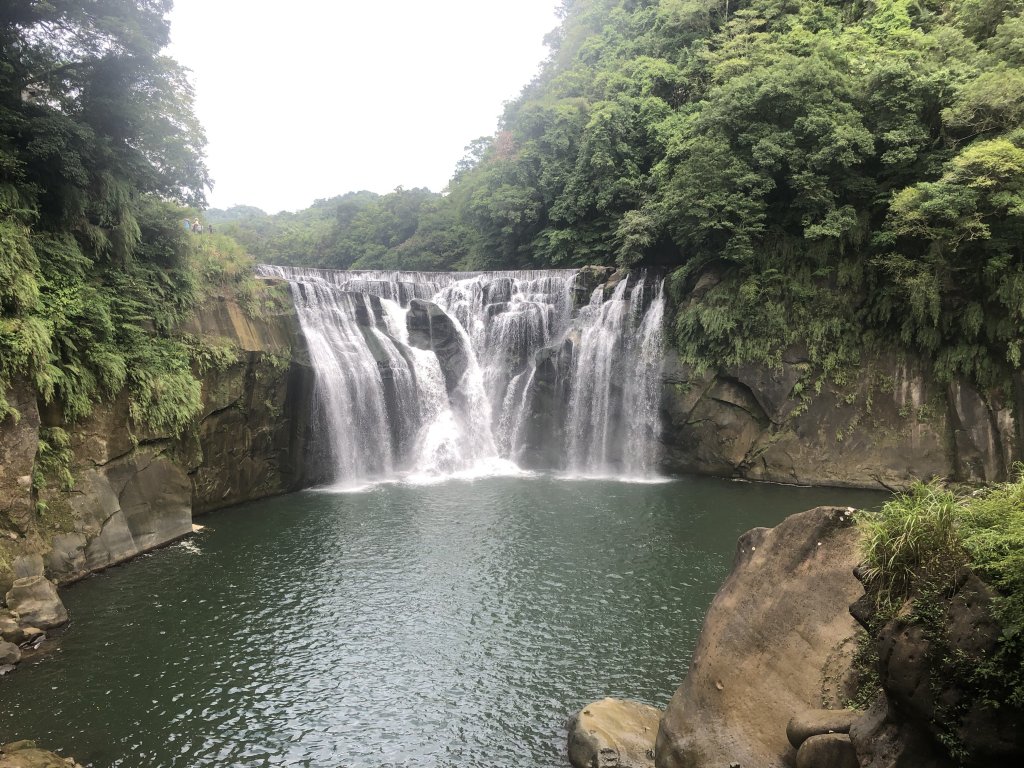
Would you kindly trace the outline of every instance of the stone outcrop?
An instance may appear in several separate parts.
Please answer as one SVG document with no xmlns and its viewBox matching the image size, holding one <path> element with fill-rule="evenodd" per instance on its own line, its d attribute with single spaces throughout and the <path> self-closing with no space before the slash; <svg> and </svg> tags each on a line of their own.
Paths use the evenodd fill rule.
<svg viewBox="0 0 1024 768">
<path fill-rule="evenodd" d="M 965 569 L 940 605 L 928 607 L 929 615 L 941 610 L 940 631 L 932 629 L 916 617 L 914 596 L 908 600 L 895 617 L 875 626 L 875 597 L 870 590 L 850 610 L 869 631 L 878 654 L 878 672 L 888 703 L 876 711 L 872 731 L 897 753 L 907 752 L 911 759 L 922 750 L 919 745 L 931 741 L 932 747 L 924 755 L 937 762 L 943 751 L 936 746 L 942 742 L 955 743 L 961 755 L 959 763 L 970 767 L 1020 763 L 1024 758 L 1024 708 L 1007 704 L 993 708 L 964 671 L 984 665 L 998 651 L 1002 630 L 990 611 L 995 593 L 971 571 Z M 863 729 L 856 740 L 862 744 L 869 742 Z M 884 760 L 870 765 L 885 765 Z"/>
<path fill-rule="evenodd" d="M 20 383 L 6 394 L 6 398 L 17 415 L 0 418 L 0 527 L 15 533 L 27 533 L 35 512 L 35 502 L 32 496 L 32 476 L 35 456 L 38 447 L 40 420 L 35 394 L 27 385 Z"/>
<path fill-rule="evenodd" d="M 25 639 L 25 634 L 18 621 L 18 616 L 7 609 L 0 609 L 0 636 L 3 640 L 18 645 Z"/>
<path fill-rule="evenodd" d="M 887 696 L 880 694 L 864 716 L 851 725 L 850 739 L 858 758 L 860 768 L 954 768 L 954 764 L 930 737 L 928 733 L 908 722 L 899 712 L 895 711 Z"/>
<path fill-rule="evenodd" d="M 579 308 L 589 304 L 593 291 L 599 286 L 607 286 L 616 271 L 613 267 L 589 266 L 580 269 L 577 275 L 572 288 L 572 299 L 574 307 Z"/>
<path fill-rule="evenodd" d="M 819 392 L 806 356 L 795 350 L 784 354 L 779 368 L 748 365 L 698 373 L 668 353 L 663 374 L 663 469 L 668 472 L 687 472 L 787 483 L 861 487 L 905 487 L 913 480 L 946 477 L 976 482 L 1004 481 L 1013 462 L 1022 458 L 1021 424 L 1023 411 L 997 393 L 983 394 L 961 380 L 947 387 L 936 382 L 920 362 L 886 355 L 868 359 L 845 386 L 823 380 Z"/>
<path fill-rule="evenodd" d="M 653 768 L 655 740 L 662 711 L 654 707 L 637 702 L 607 698 L 588 705 L 571 717 L 567 723 L 569 761 L 576 768 Z"/>
<path fill-rule="evenodd" d="M 926 620 L 917 619 L 917 603 L 926 598 L 911 596 L 899 611 L 877 615 L 877 596 L 859 585 L 859 534 L 848 508 L 823 507 L 789 517 L 774 529 L 754 529 L 741 537 L 733 570 L 710 606 L 688 675 L 664 712 L 655 750 L 657 768 L 706 768 L 733 765 L 767 768 L 978 768 L 1019 764 L 1024 757 L 1024 710 L 1008 701 L 993 707 L 973 673 L 996 654 L 1002 634 L 991 610 L 994 593 L 976 574 L 964 569 L 947 592 L 927 599 Z M 858 622 L 869 632 L 865 641 L 874 644 L 881 691 L 866 713 L 835 708 L 855 693 L 856 675 L 852 667 Z"/>
<path fill-rule="evenodd" d="M 49 573 L 61 581 L 69 581 L 118 563 L 191 533 L 192 520 L 191 485 L 186 471 L 169 457 L 166 448 L 146 446 L 106 463 L 77 470 L 75 490 L 66 501 L 67 511 L 73 521 L 74 530 L 56 534 L 52 539 L 53 548 L 46 558 Z"/>
<path fill-rule="evenodd" d="M 570 334 L 560 346 L 542 348 L 536 353 L 532 387 L 532 396 L 520 437 L 520 447 L 517 459 L 523 466 L 533 469 L 542 469 L 565 466 L 565 453 L 563 447 L 566 443 L 564 427 L 568 408 L 568 383 L 574 346 L 578 340 L 578 335 Z"/>
<path fill-rule="evenodd" d="M 657 739 L 656 758 L 658 768 L 702 768 L 734 764 L 774 768 L 793 765 L 797 755 L 787 739 L 787 726 L 793 714 L 823 707 L 824 693 L 848 676 L 857 626 L 846 607 L 861 595 L 861 586 L 851 573 L 858 559 L 857 536 L 850 508 L 822 507 L 789 517 L 774 529 L 754 529 L 740 538 L 733 569 L 708 611 L 687 677 L 667 707 Z"/>
<path fill-rule="evenodd" d="M 0 640 L 0 668 L 17 664 L 21 659 L 21 651 L 18 645 L 4 640 Z"/>
<path fill-rule="evenodd" d="M 234 504 L 295 490 L 322 479 L 323 468 L 316 463 L 316 452 L 311 450 L 311 404 L 314 379 L 302 333 L 293 310 L 259 317 L 249 317 L 233 301 L 222 299 L 207 303 L 196 312 L 192 326 L 185 329 L 203 338 L 228 343 L 237 350 L 237 360 L 222 370 L 210 370 L 202 377 L 204 408 L 184 462 L 191 480 L 193 513 L 197 515 Z"/>
<path fill-rule="evenodd" d="M 6 595 L 6 604 L 10 610 L 18 615 L 19 624 L 33 626 L 44 630 L 59 626 L 67 622 L 68 613 L 57 593 L 55 585 L 43 575 L 17 579 Z"/>
<path fill-rule="evenodd" d="M 83 768 L 72 758 L 65 758 L 55 753 L 40 749 L 36 746 L 35 742 L 26 740 L 0 745 L 0 768 Z"/>
<path fill-rule="evenodd" d="M 63 625 L 68 619 L 68 613 L 57 593 L 55 585 L 45 577 L 43 559 L 37 554 L 28 554 L 15 559 L 11 572 L 14 581 L 4 597 L 8 608 L 0 618 L 0 623 L 5 639 L 24 643 L 31 628 L 44 630 Z"/>
<path fill-rule="evenodd" d="M 863 714 L 854 710 L 842 709 L 824 709 L 802 712 L 791 718 L 786 728 L 787 739 L 793 747 L 799 749 L 802 744 L 813 736 L 832 734 L 849 734 L 852 724 Z"/>
<path fill-rule="evenodd" d="M 859 768 L 858 758 L 847 734 L 822 734 L 810 737 L 799 748 L 795 762 L 796 768 Z"/>
</svg>

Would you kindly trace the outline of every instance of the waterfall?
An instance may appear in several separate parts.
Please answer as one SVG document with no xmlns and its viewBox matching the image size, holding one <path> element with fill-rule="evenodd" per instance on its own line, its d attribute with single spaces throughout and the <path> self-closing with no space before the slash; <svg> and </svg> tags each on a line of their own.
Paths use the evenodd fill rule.
<svg viewBox="0 0 1024 768">
<path fill-rule="evenodd" d="M 288 281 L 315 374 L 313 413 L 315 443 L 336 485 L 345 486 L 390 479 L 427 479 L 484 472 L 564 471 L 573 476 L 652 477 L 657 465 L 664 304 L 661 280 L 639 272 L 597 285 L 577 270 L 446 273 L 323 270 L 262 265 L 258 275 Z"/>
</svg>

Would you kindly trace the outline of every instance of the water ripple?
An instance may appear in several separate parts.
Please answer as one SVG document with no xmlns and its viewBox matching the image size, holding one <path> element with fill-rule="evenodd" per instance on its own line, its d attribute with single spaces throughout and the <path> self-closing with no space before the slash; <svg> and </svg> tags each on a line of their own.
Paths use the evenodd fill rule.
<svg viewBox="0 0 1024 768">
<path fill-rule="evenodd" d="M 74 619 L 57 652 L 0 682 L 0 741 L 31 737 L 96 766 L 276 766 L 550 768 L 565 766 L 563 723 L 573 708 L 605 695 L 630 696 L 663 706 L 683 675 L 705 610 L 731 559 L 735 537 L 750 526 L 775 524 L 784 514 L 822 502 L 858 503 L 854 492 L 776 488 L 694 480 L 657 485 L 562 481 L 550 478 L 491 478 L 434 485 L 387 484 L 359 494 L 306 493 L 255 504 L 210 517 L 206 529 L 190 540 L 78 584 L 64 594 Z"/>
</svg>

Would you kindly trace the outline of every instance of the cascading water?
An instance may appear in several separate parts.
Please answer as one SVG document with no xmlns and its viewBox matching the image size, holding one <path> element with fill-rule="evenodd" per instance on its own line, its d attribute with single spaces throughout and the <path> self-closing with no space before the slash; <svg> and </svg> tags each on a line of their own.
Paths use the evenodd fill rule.
<svg viewBox="0 0 1024 768">
<path fill-rule="evenodd" d="M 341 486 L 391 478 L 436 478 L 464 472 L 519 472 L 519 468 L 565 470 L 572 474 L 651 478 L 656 466 L 664 310 L 661 281 L 640 273 L 588 291 L 583 273 L 575 270 L 443 273 L 343 271 L 261 266 L 260 275 L 289 281 L 315 373 L 314 423 L 330 476 Z"/>
</svg>

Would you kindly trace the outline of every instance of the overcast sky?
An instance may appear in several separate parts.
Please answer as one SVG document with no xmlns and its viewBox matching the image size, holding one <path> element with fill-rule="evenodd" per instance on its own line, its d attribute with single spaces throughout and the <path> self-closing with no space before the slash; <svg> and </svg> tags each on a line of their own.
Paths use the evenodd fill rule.
<svg viewBox="0 0 1024 768">
<path fill-rule="evenodd" d="M 316 199 L 362 189 L 385 193 L 399 186 L 442 190 L 470 140 L 493 133 L 504 102 L 514 98 L 535 75 L 547 52 L 541 40 L 556 24 L 557 0 L 432 0 L 359 0 L 175 0 L 169 54 L 191 70 L 197 94 L 196 111 L 208 134 L 208 163 L 216 185 L 207 198 L 214 208 L 248 203 L 272 212 L 305 208 Z"/>
</svg>

